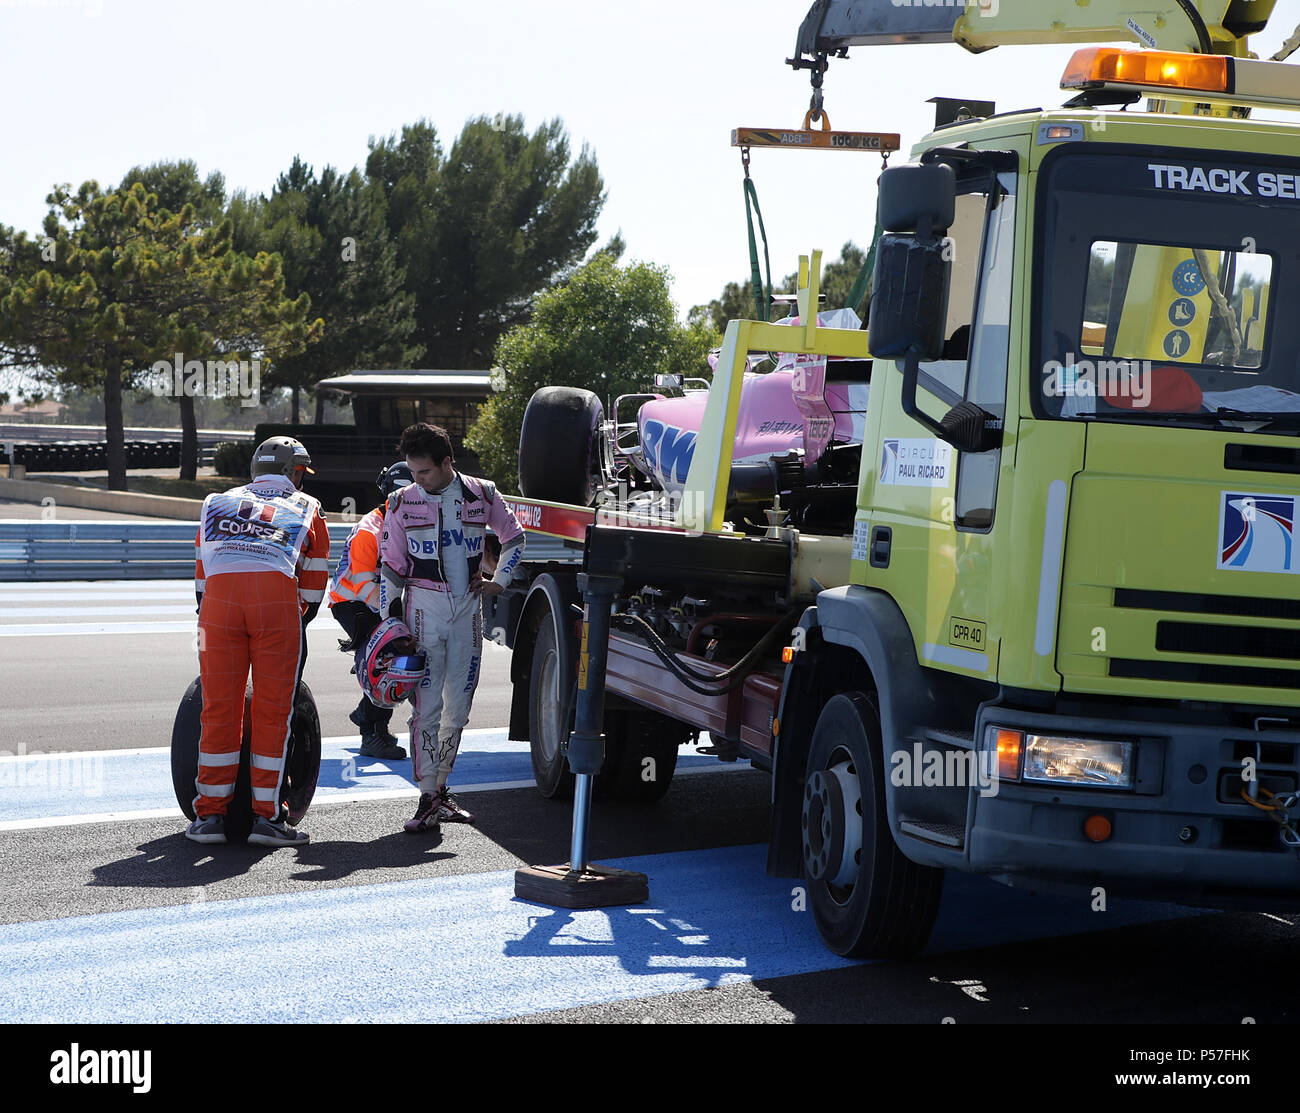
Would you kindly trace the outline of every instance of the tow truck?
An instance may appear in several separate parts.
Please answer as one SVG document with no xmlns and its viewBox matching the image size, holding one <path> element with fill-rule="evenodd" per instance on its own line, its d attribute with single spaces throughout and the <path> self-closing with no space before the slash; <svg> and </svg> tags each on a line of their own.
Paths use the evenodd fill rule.
<svg viewBox="0 0 1300 1113">
<path fill-rule="evenodd" d="M 879 240 L 866 330 L 818 314 L 820 253 L 803 258 L 794 321 L 730 321 L 708 392 L 617 399 L 610 418 L 594 394 L 556 386 L 537 392 L 524 419 L 517 512 L 531 534 L 567 540 L 570 560 L 529 561 L 488 620 L 513 648 L 511 738 L 529 739 L 542 795 L 575 797 L 568 879 L 599 875 L 586 859 L 591 792 L 653 799 L 668 789 L 679 746 L 707 732 L 720 759 L 745 758 L 772 776 L 768 873 L 802 880 L 824 944 L 845 957 L 908 955 L 926 944 L 948 869 L 1040 890 L 1158 899 L 1209 907 L 1300 908 L 1300 555 L 1295 546 L 1300 438 L 1300 125 L 1253 118 L 1260 110 L 1300 111 L 1300 70 L 1285 62 L 1300 33 L 1270 62 L 1247 49 L 1273 13 L 1273 0 L 978 0 L 955 6 L 818 0 L 803 23 L 794 65 L 813 71 L 813 126 L 829 61 L 860 45 L 953 40 L 972 51 L 1029 43 L 1083 43 L 1061 81 L 1068 100 L 1057 110 L 952 113 L 879 180 Z M 757 430 L 773 406 L 788 415 L 770 452 Z M 784 352 L 764 375 L 755 355 Z"/>
</svg>

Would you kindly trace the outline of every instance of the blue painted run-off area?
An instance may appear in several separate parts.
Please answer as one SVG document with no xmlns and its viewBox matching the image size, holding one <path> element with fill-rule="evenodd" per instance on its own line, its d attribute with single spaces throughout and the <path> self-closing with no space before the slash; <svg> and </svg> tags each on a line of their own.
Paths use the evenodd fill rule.
<svg viewBox="0 0 1300 1113">
<path fill-rule="evenodd" d="M 808 911 L 795 910 L 794 882 L 764 876 L 765 847 L 745 846 L 612 860 L 607 863 L 649 874 L 651 902 L 639 907 L 578 911 L 554 910 L 514 899 L 512 872 L 446 877 L 91 915 L 5 926 L 0 934 L 0 1020 L 10 1022 L 110 1023 L 209 1021 L 411 1022 L 488 1020 L 850 966 L 824 949 Z M 981 879 L 952 875 L 929 951 L 941 952 L 1113 928 L 1187 913 L 1165 906 L 1131 904 L 1094 914 L 1085 901 L 1030 896 Z M 177 900 L 202 894 L 198 888 L 176 890 Z"/>
</svg>

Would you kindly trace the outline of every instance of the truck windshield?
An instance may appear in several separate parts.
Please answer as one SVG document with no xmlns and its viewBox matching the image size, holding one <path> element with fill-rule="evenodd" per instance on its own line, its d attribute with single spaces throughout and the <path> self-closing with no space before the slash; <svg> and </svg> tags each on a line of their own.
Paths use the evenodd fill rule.
<svg viewBox="0 0 1300 1113">
<path fill-rule="evenodd" d="M 1300 427 L 1300 315 L 1287 311 L 1300 291 L 1300 162 L 1280 158 L 1258 163 L 1225 161 L 1210 153 L 1144 151 L 1141 156 L 1078 148 L 1058 151 L 1045 165 L 1045 186 L 1040 195 L 1040 302 L 1035 413 L 1048 418 L 1243 427 Z"/>
</svg>

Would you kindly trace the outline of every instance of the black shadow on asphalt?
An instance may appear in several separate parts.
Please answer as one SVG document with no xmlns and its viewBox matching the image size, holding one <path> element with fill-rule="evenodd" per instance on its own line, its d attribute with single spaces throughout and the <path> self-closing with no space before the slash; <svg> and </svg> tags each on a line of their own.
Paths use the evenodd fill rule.
<svg viewBox="0 0 1300 1113">
<path fill-rule="evenodd" d="M 91 887 L 151 888 L 190 888 L 241 877 L 264 859 L 285 849 L 246 845 L 198 845 L 179 833 L 141 843 L 131 856 L 93 867 Z M 313 842 L 292 849 L 294 865 L 317 867 L 311 872 L 290 874 L 294 880 L 334 881 L 362 870 L 425 865 L 454 857 L 451 853 L 431 853 L 442 843 L 439 832 L 417 837 L 399 832 L 371 842 L 346 841 Z M 383 844 L 382 861 L 375 853 L 376 844 Z"/>
</svg>

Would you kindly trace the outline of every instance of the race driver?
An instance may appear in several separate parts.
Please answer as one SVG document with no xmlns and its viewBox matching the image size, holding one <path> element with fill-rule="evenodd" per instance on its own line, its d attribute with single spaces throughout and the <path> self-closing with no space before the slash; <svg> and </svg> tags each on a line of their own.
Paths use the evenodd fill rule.
<svg viewBox="0 0 1300 1113">
<path fill-rule="evenodd" d="M 380 616 L 402 616 L 428 659 L 429 674 L 417 690 L 411 725 L 412 762 L 421 796 L 414 817 L 403 826 L 410 834 L 437 830 L 440 822 L 473 822 L 473 816 L 460 806 L 447 787 L 479 677 L 482 649 L 481 594 L 500 594 L 508 585 L 525 549 L 522 527 L 491 482 L 456 472 L 449 435 L 440 427 L 418 422 L 404 430 L 399 445 L 415 481 L 389 498 L 381 542 Z M 491 529 L 501 544 L 498 564 L 490 579 L 483 576 L 486 529 Z"/>
<path fill-rule="evenodd" d="M 238 775 L 247 678 L 252 669 L 250 780 L 254 821 L 248 843 L 273 847 L 308 843 L 308 834 L 289 827 L 281 813 L 281 786 L 296 690 L 305 656 L 305 628 L 317 612 L 328 580 L 329 535 L 318 500 L 300 491 L 311 460 L 302 443 L 279 435 L 262 442 L 253 454 L 250 483 L 204 499 L 197 542 L 196 590 L 199 600 L 200 679 L 203 699 L 195 818 L 185 835 L 199 843 L 226 843 L 225 818 Z"/>
<path fill-rule="evenodd" d="M 348 634 L 352 649 L 364 646 L 379 622 L 379 545 L 388 496 L 415 481 L 406 462 L 397 462 L 382 470 L 376 481 L 385 501 L 364 516 L 348 536 L 330 592 L 328 605 L 332 614 Z M 378 706 L 363 693 L 360 702 L 348 718 L 361 729 L 360 756 L 392 760 L 405 759 L 406 753 L 388 729 L 394 708 Z"/>
</svg>

